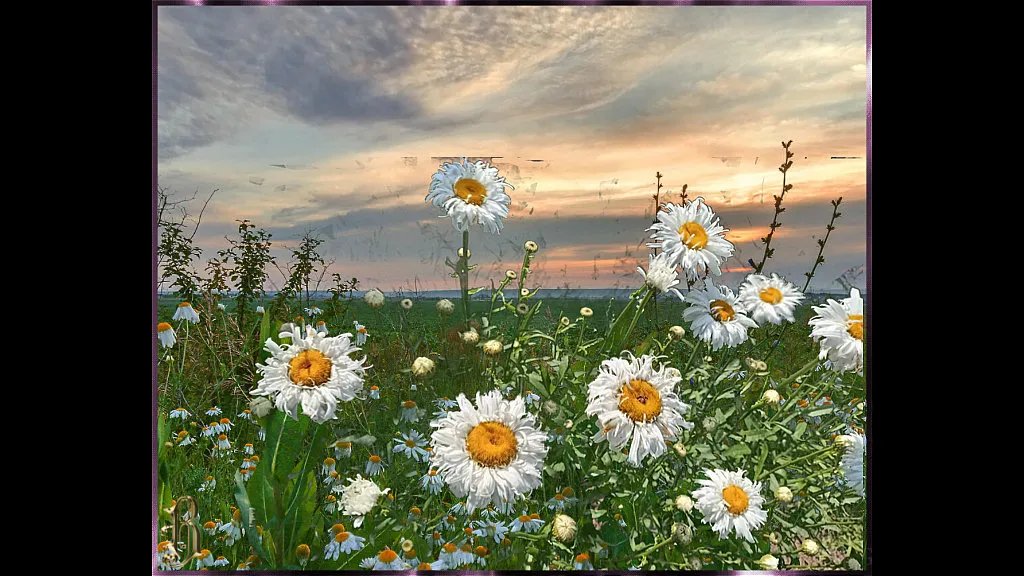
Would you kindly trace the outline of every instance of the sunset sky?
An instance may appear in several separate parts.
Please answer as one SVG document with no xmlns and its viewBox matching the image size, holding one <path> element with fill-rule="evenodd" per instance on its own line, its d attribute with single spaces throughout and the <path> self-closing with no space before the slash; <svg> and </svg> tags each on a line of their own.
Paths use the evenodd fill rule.
<svg viewBox="0 0 1024 576">
<path fill-rule="evenodd" d="M 158 8 L 158 184 L 178 200 L 199 193 L 189 207 L 194 216 L 212 190 L 219 189 L 204 212 L 196 240 L 207 259 L 237 234 L 237 219 L 246 218 L 271 232 L 276 245 L 293 246 L 306 230 L 315 230 L 326 240 L 320 249 L 337 273 L 386 290 L 457 289 L 443 262 L 461 245 L 461 235 L 424 198 L 442 157 L 491 157 L 511 185 L 512 210 L 500 236 L 475 225 L 469 237 L 478 276 L 471 285 L 484 285 L 521 261 L 526 239 L 540 243 L 530 287 L 635 288 L 643 281 L 635 270 L 651 250 L 644 245 L 654 212 L 655 173 L 662 172 L 662 198 L 677 202 L 684 182 L 690 199 L 702 195 L 719 216 L 737 250 L 721 280 L 735 289 L 749 270 L 748 257 L 759 261 L 781 183 L 782 141 L 792 140 L 793 162 L 781 222 L 772 244 L 777 254 L 766 266 L 802 287 L 832 212 L 830 201 L 842 195 L 841 215 L 811 289 L 840 290 L 836 277 L 857 267 L 855 285 L 866 286 L 866 87 L 869 75 L 864 7 L 511 6 L 507 7 L 181 7 Z M 268 290 L 283 284 L 272 269 Z"/>
</svg>

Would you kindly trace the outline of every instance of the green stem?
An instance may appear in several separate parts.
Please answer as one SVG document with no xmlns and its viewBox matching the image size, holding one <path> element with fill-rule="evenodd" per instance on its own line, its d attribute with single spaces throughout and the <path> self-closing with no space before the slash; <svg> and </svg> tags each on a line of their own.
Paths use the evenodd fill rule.
<svg viewBox="0 0 1024 576">
<path fill-rule="evenodd" d="M 462 295 L 464 313 L 467 332 L 470 328 L 470 309 L 469 294 L 468 275 L 469 269 L 468 265 L 469 257 L 469 230 L 463 232 L 462 240 L 463 246 L 462 255 L 460 259 L 459 272 L 460 284 Z"/>
<path fill-rule="evenodd" d="M 762 476 L 762 478 L 793 464 L 834 450 L 836 449 L 834 445 L 816 451 L 797 458 L 786 462 L 786 463 L 778 466 L 766 472 Z"/>
</svg>

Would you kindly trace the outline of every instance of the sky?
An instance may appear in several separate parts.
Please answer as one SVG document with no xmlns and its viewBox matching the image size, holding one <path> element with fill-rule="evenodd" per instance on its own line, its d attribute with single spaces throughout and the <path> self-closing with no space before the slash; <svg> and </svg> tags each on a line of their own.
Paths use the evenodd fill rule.
<svg viewBox="0 0 1024 576">
<path fill-rule="evenodd" d="M 486 286 L 520 264 L 527 239 L 540 245 L 527 286 L 550 288 L 636 288 L 643 282 L 635 267 L 646 264 L 658 172 L 662 174 L 661 200 L 678 202 L 684 183 L 688 199 L 703 197 L 718 216 L 736 250 L 718 281 L 736 289 L 750 269 L 747 259 L 760 260 L 782 182 L 783 142 L 792 140 L 793 164 L 773 246 L 775 254 L 765 267 L 802 287 L 832 213 L 831 200 L 842 197 L 841 211 L 810 290 L 841 290 L 840 276 L 863 289 L 866 283 L 866 89 L 871 66 L 866 53 L 866 7 L 521 6 L 231 7 L 161 6 L 157 18 L 157 184 L 189 210 L 191 224 L 212 192 L 194 240 L 207 259 L 226 246 L 243 218 L 270 232 L 281 265 L 303 234 L 311 230 L 324 240 L 320 250 L 334 273 L 386 291 L 457 289 L 443 261 L 461 246 L 461 236 L 438 208 L 424 202 L 431 178 L 445 159 L 464 156 L 490 159 L 510 184 L 511 210 L 499 236 L 475 225 L 471 230 L 472 286 Z M 272 268 L 267 290 L 283 285 L 281 274 Z"/>
</svg>

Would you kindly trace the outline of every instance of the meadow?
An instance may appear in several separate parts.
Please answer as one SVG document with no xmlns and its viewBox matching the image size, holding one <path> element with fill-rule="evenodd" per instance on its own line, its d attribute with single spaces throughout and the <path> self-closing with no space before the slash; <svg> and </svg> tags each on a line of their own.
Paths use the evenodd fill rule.
<svg viewBox="0 0 1024 576">
<path fill-rule="evenodd" d="M 714 285 L 714 228 L 697 200 L 684 206 L 664 205 L 665 219 L 692 211 L 686 223 L 670 222 L 673 237 L 644 268 L 631 297 L 608 300 L 539 299 L 528 277 L 537 246 L 524 245 L 522 265 L 493 280 L 498 289 L 517 288 L 518 297 L 467 286 L 471 255 L 460 250 L 449 263 L 463 299 L 393 298 L 373 290 L 358 295 L 338 276 L 332 299 L 307 299 L 302 288 L 321 261 L 314 240 L 295 250 L 288 287 L 270 298 L 263 290 L 270 237 L 243 221 L 237 242 L 201 275 L 190 266 L 193 255 L 174 223 L 162 227 L 163 277 L 178 293 L 159 298 L 157 341 L 158 506 L 162 524 L 180 526 L 174 541 L 162 533 L 154 553 L 158 569 L 405 569 L 660 570 L 859 569 L 865 565 L 865 380 L 863 374 L 863 310 L 858 292 L 814 306 L 797 286 L 770 278 L 770 232 L 764 258 L 740 288 Z M 455 225 L 489 222 L 481 196 L 498 199 L 496 171 L 472 164 L 446 164 L 435 177 L 432 194 L 460 173 L 444 203 Z M 808 284 L 826 246 L 827 235 L 807 277 Z M 830 232 L 838 216 L 839 201 L 834 201 Z"/>
</svg>

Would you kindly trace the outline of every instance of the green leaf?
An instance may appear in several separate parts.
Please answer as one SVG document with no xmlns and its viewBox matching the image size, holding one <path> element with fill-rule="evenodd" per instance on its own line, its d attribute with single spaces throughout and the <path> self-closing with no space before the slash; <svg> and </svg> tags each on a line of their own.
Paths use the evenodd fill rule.
<svg viewBox="0 0 1024 576">
<path fill-rule="evenodd" d="M 162 461 L 162 455 L 164 448 L 164 442 L 167 441 L 166 430 L 166 425 L 165 418 L 162 412 L 158 416 L 157 431 L 158 443 L 157 441 L 158 449 L 158 461 Z"/>
<path fill-rule="evenodd" d="M 735 444 L 727 449 L 721 453 L 723 457 L 730 458 L 738 457 L 746 455 L 751 453 L 751 449 L 745 444 Z"/>
<path fill-rule="evenodd" d="M 258 538 L 258 532 L 254 529 L 249 529 L 252 523 L 250 519 L 254 511 L 250 502 L 248 489 L 243 480 L 240 472 L 236 471 L 234 479 L 235 483 L 234 497 L 242 518 L 242 525 L 245 529 L 248 543 L 256 550 L 257 555 L 261 558 L 267 558 Z M 255 524 L 263 527 L 267 526 L 266 518 L 262 523 L 257 509 Z M 250 478 L 249 482 L 252 483 L 255 478 Z M 264 483 L 262 476 L 261 477 L 261 483 Z"/>
<path fill-rule="evenodd" d="M 813 411 L 808 414 L 808 417 L 812 417 L 821 416 L 827 414 L 831 414 L 834 410 L 834 406 L 829 406 Z"/>
<path fill-rule="evenodd" d="M 807 428 L 806 422 L 799 422 L 796 427 L 795 431 L 793 433 L 793 440 L 799 440 L 802 435 Z"/>
<path fill-rule="evenodd" d="M 376 438 L 371 435 L 364 435 L 357 438 L 352 439 L 351 442 L 357 445 L 364 445 L 368 446 L 372 445 L 376 442 Z"/>
<path fill-rule="evenodd" d="M 299 459 L 305 433 L 311 421 L 308 416 L 300 413 L 298 421 L 292 419 L 283 411 L 275 410 L 263 422 L 266 433 L 265 450 L 265 455 L 259 468 L 263 468 L 264 462 L 269 470 L 272 484 L 279 485 L 284 485 L 288 475 L 292 470 Z"/>
</svg>

